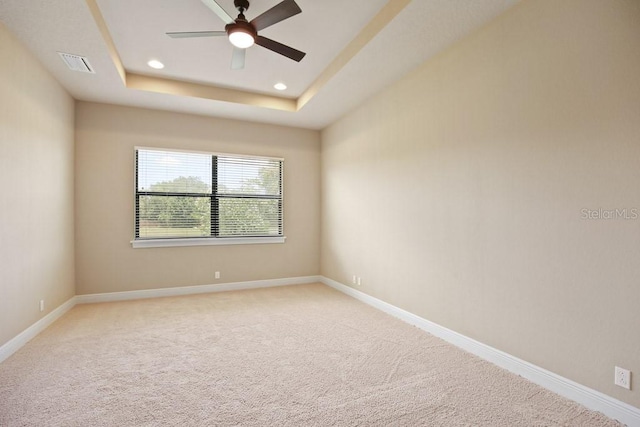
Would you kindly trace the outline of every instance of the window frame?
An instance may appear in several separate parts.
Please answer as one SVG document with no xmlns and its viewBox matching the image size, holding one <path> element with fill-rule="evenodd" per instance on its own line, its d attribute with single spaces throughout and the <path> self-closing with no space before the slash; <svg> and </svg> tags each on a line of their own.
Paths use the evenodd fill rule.
<svg viewBox="0 0 640 427">
<path fill-rule="evenodd" d="M 285 243 L 286 239 L 284 232 L 284 158 L 275 157 L 224 153 L 141 146 L 134 146 L 134 239 L 130 242 L 133 248 L 173 247 L 178 246 L 196 246 Z M 159 196 L 151 191 L 138 191 L 138 154 L 139 150 L 196 154 L 212 156 L 212 172 L 211 193 L 165 193 L 161 196 L 209 197 L 211 202 L 211 224 L 209 236 L 193 237 L 139 238 L 139 204 L 140 196 L 149 195 Z M 273 236 L 219 236 L 219 199 L 224 198 L 239 198 L 278 200 L 280 214 L 279 235 Z M 237 159 L 251 159 L 275 161 L 279 161 L 280 196 L 264 195 L 254 195 L 223 193 L 218 193 L 218 165 L 217 158 L 226 157 Z"/>
</svg>

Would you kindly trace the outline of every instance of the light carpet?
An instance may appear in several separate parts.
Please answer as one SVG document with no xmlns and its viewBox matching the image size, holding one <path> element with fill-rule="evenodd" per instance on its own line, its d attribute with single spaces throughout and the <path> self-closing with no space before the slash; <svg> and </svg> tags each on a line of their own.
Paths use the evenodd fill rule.
<svg viewBox="0 0 640 427">
<path fill-rule="evenodd" d="M 440 426 L 619 426 L 620 424 L 478 358 L 420 330 L 323 285 L 317 284 L 77 306 L 0 365 L 0 426 L 14 426 Z"/>
</svg>

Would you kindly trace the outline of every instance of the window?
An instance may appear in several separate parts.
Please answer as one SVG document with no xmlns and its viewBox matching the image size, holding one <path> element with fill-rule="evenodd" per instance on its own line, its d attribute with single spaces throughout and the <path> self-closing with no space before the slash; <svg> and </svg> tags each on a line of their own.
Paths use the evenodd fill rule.
<svg viewBox="0 0 640 427">
<path fill-rule="evenodd" d="M 140 148 L 136 148 L 135 193 L 135 239 L 132 243 L 134 247 L 170 246 L 183 245 L 255 243 L 283 242 L 283 195 L 282 188 L 283 160 L 279 159 L 222 154 Z"/>
</svg>

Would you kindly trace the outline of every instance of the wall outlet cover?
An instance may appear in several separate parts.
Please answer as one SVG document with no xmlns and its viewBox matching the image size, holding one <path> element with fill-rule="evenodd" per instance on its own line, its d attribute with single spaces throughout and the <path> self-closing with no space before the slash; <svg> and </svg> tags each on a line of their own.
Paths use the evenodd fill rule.
<svg viewBox="0 0 640 427">
<path fill-rule="evenodd" d="M 631 371 L 616 366 L 615 371 L 614 384 L 629 390 L 631 389 Z"/>
</svg>

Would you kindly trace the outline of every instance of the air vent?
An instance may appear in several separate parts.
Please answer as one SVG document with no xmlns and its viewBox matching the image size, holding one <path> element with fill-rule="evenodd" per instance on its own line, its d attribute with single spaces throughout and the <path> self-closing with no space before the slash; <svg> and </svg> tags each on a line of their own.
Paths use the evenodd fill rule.
<svg viewBox="0 0 640 427">
<path fill-rule="evenodd" d="M 91 73 L 95 73 L 90 64 L 87 58 L 80 56 L 66 53 L 58 52 L 61 57 L 66 64 L 71 70 L 75 71 Z"/>
</svg>

